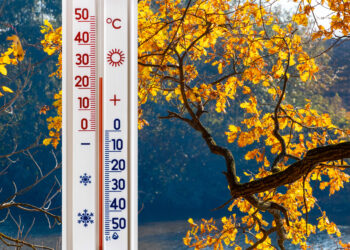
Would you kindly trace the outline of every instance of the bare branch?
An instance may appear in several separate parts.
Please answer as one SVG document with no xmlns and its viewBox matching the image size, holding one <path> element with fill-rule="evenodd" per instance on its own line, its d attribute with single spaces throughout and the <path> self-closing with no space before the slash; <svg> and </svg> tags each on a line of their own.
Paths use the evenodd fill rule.
<svg viewBox="0 0 350 250">
<path fill-rule="evenodd" d="M 6 235 L 0 232 L 0 240 L 7 246 L 12 246 L 17 247 L 26 246 L 31 248 L 32 249 L 38 249 L 55 250 L 52 248 L 48 247 L 39 245 L 31 244 L 25 241 L 13 238 Z M 13 244 L 9 243 L 12 242 L 13 242 Z M 11 242 L 8 242 L 9 241 Z"/>
</svg>

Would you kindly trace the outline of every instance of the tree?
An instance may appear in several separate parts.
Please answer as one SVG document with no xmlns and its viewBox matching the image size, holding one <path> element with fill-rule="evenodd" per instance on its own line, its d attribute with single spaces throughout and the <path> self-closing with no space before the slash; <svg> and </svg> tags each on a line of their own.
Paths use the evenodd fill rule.
<svg viewBox="0 0 350 250">
<path fill-rule="evenodd" d="M 60 192 L 61 188 L 60 184 L 57 179 L 43 200 L 42 204 L 38 205 L 33 203 L 27 202 L 23 199 L 23 195 L 31 191 L 36 187 L 47 179 L 54 172 L 61 167 L 56 158 L 56 156 L 52 151 L 55 162 L 55 166 L 45 174 L 42 169 L 31 152 L 31 150 L 40 146 L 40 135 L 35 142 L 28 146 L 18 150 L 16 144 L 13 151 L 4 155 L 0 155 L 0 159 L 5 159 L 7 162 L 6 167 L 1 168 L 0 176 L 6 176 L 11 179 L 14 191 L 1 198 L 0 207 L 1 212 L 6 211 L 5 216 L 0 223 L 3 223 L 11 219 L 18 226 L 17 238 L 4 233 L 0 233 L 0 241 L 7 246 L 13 246 L 19 248 L 25 246 L 33 248 L 52 249 L 47 247 L 29 243 L 26 239 L 36 220 L 34 218 L 32 224 L 25 232 L 20 218 L 17 222 L 13 213 L 16 209 L 19 210 L 43 214 L 46 218 L 51 228 L 52 219 L 54 224 L 61 223 L 61 217 L 51 212 L 58 209 L 51 207 L 51 204 Z M 39 173 L 35 180 L 29 184 L 19 189 L 14 178 L 9 173 L 11 167 L 19 161 L 19 159 L 12 159 L 20 154 L 24 154 L 33 161 Z M 5 52 L 1 54 L 0 61 L 0 73 L 4 76 L 8 76 L 8 68 L 12 65 L 18 65 L 24 58 L 25 52 L 22 47 L 21 41 L 17 35 L 12 35 L 6 39 L 13 42 Z M 9 110 L 14 109 L 14 104 L 22 95 L 24 90 L 28 87 L 32 73 L 34 68 L 30 64 L 26 72 L 26 79 L 20 84 L 15 92 L 10 88 L 5 85 L 1 86 L 3 92 L 0 92 L 0 97 L 4 98 L 7 94 L 11 95 L 0 108 L 0 113 L 3 114 L 9 113 Z M 54 187 L 58 189 L 54 193 Z"/>
<path fill-rule="evenodd" d="M 44 4 L 44 1 L 23 1 L 17 4 L 11 1 L 2 1 L 0 9 L 1 29 L 1 35 L 4 39 L 1 49 L 0 66 L 1 89 L 0 100 L 0 131 L 1 135 L 0 162 L 1 193 L 0 198 L 0 224 L 6 223 L 6 232 L 0 232 L 0 241 L 2 246 L 13 247 L 20 249 L 25 246 L 34 249 L 52 249 L 52 248 L 36 244 L 27 239 L 35 226 L 36 218 L 41 215 L 47 222 L 50 229 L 61 222 L 60 213 L 60 199 L 61 185 L 59 180 L 55 175 L 61 166 L 60 159 L 52 149 L 49 154 L 47 149 L 43 149 L 38 131 L 45 128 L 40 118 L 40 104 L 47 94 L 40 91 L 50 87 L 52 81 L 47 83 L 47 72 L 51 65 L 47 62 L 58 60 L 53 56 L 45 56 L 43 48 L 37 40 L 40 33 L 40 24 L 42 24 L 35 8 L 45 9 L 46 15 L 52 18 L 51 14 L 60 12 L 58 7 L 51 9 L 54 4 Z M 45 154 L 46 161 L 42 159 L 41 154 Z M 10 231 L 13 225 L 16 233 Z M 33 216 L 32 222 L 27 221 Z M 40 88 L 42 83 L 44 87 Z"/>
<path fill-rule="evenodd" d="M 241 213 L 231 212 L 230 216 L 222 218 L 220 226 L 212 220 L 204 220 L 199 224 L 189 219 L 192 228 L 184 239 L 184 244 L 197 249 L 211 246 L 215 249 L 222 249 L 224 244 L 241 248 L 236 241 L 236 234 L 243 233 L 250 249 L 274 249 L 270 235 L 276 233 L 278 247 L 284 250 L 287 239 L 303 248 L 307 248 L 307 237 L 318 229 L 340 237 L 340 232 L 322 210 L 316 223 L 308 221 L 308 213 L 319 206 L 313 194 L 314 183 L 319 183 L 320 189 L 329 188 L 330 195 L 341 188 L 350 178 L 346 171 L 350 154 L 349 130 L 335 126 L 328 114 L 312 109 L 312 100 L 305 100 L 304 107 L 296 107 L 287 102 L 287 90 L 292 80 L 306 84 L 317 77 L 318 67 L 314 59 L 330 49 L 314 54 L 307 53 L 306 46 L 297 31 L 307 26 L 315 16 L 313 3 L 300 1 L 298 10 L 285 25 L 271 9 L 273 3 L 252 1 L 236 2 L 222 0 L 210 1 L 189 1 L 139 1 L 139 129 L 148 124 L 142 116 L 142 106 L 148 101 L 156 102 L 164 96 L 169 105 L 169 112 L 162 119 L 181 120 L 200 134 L 212 153 L 222 156 L 226 161 L 225 171 L 230 197 L 220 208 L 229 205 L 229 211 L 236 207 Z M 248 170 L 235 165 L 235 156 L 229 146 L 219 145 L 203 120 L 208 114 L 219 113 L 229 114 L 235 106 L 242 109 L 242 120 L 229 126 L 226 132 L 227 141 L 249 149 L 244 159 L 257 161 Z M 349 5 L 338 1 L 328 1 L 320 3 L 328 6 L 332 14 L 329 28 L 325 28 L 314 19 L 315 26 L 304 30 L 315 40 L 333 39 L 332 47 L 348 38 L 349 24 Z M 268 100 L 256 98 L 263 93 L 270 95 Z"/>
</svg>

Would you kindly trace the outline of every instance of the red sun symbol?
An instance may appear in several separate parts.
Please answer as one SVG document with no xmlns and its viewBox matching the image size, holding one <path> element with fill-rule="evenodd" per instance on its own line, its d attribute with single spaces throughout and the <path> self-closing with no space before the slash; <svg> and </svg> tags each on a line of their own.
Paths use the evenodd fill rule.
<svg viewBox="0 0 350 250">
<path fill-rule="evenodd" d="M 124 52 L 118 49 L 114 49 L 110 51 L 109 51 L 107 55 L 107 60 L 109 64 L 115 67 L 117 67 L 123 64 L 125 57 Z"/>
</svg>

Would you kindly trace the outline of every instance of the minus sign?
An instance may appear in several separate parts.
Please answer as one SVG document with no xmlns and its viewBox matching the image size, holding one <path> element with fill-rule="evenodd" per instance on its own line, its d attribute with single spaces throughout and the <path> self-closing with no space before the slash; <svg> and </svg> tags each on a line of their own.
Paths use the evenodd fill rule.
<svg viewBox="0 0 350 250">
<path fill-rule="evenodd" d="M 90 145 L 90 143 L 88 142 L 86 143 L 81 143 L 81 145 Z"/>
</svg>

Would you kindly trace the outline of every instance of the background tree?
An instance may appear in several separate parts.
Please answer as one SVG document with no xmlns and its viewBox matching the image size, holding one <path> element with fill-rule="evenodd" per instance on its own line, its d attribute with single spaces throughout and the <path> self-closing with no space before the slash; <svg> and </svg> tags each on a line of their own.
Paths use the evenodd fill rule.
<svg viewBox="0 0 350 250">
<path fill-rule="evenodd" d="M 18 1 L 6 0 L 0 2 L 0 21 L 1 31 L 0 36 L 2 40 L 0 66 L 1 70 L 0 127 L 0 178 L 1 182 L 0 203 L 0 222 L 2 229 L 0 236 L 1 246 L 11 246 L 20 249 L 24 247 L 52 249 L 35 243 L 31 237 L 38 227 L 44 226 L 46 232 L 59 231 L 61 201 L 60 196 L 61 188 L 59 170 L 61 166 L 59 153 L 47 148 L 42 147 L 40 132 L 46 131 L 46 123 L 41 113 L 46 111 L 40 108 L 51 100 L 53 95 L 60 87 L 60 81 L 49 77 L 49 72 L 52 72 L 57 62 L 57 54 L 48 55 L 44 51 L 40 40 L 45 38 L 39 30 L 44 22 L 44 17 L 52 22 L 60 22 L 61 7 L 61 1 L 40 1 L 32 0 Z"/>
<path fill-rule="evenodd" d="M 318 182 L 321 189 L 329 188 L 330 195 L 343 187 L 343 183 L 350 181 L 345 169 L 349 167 L 345 159 L 350 157 L 349 131 L 335 126 L 328 114 L 322 114 L 312 108 L 311 100 L 307 100 L 303 107 L 295 107 L 286 96 L 292 79 L 305 84 L 314 78 L 319 69 L 314 61 L 320 54 L 309 54 L 297 31 L 302 26 L 306 27 L 313 16 L 314 6 L 300 1 L 298 10 L 287 24 L 283 24 L 271 10 L 272 4 L 252 1 L 233 3 L 229 1 L 160 1 L 156 4 L 140 0 L 139 5 L 139 128 L 148 124 L 142 117 L 142 106 L 148 101 L 157 101 L 163 95 L 169 104 L 168 114 L 160 118 L 181 120 L 199 133 L 212 153 L 225 158 L 225 174 L 231 198 L 222 206 L 230 204 L 229 212 L 236 206 L 242 213 L 223 217 L 220 226 L 216 226 L 213 220 L 203 220 L 199 225 L 189 218 L 192 228 L 183 240 L 185 244 L 196 249 L 212 246 L 216 249 L 222 249 L 224 244 L 241 248 L 236 241 L 237 232 L 245 234 L 249 249 L 258 248 L 265 249 L 276 248 L 270 237 L 274 232 L 277 236 L 277 246 L 283 250 L 287 239 L 305 249 L 307 245 L 307 237 L 317 229 L 340 236 L 340 232 L 334 223 L 330 222 L 323 210 L 315 222 L 308 221 L 308 212 L 318 207 L 313 192 L 313 182 Z M 209 113 L 228 113 L 228 109 L 240 107 L 243 119 L 239 123 L 231 124 L 225 133 L 230 144 L 237 140 L 238 147 L 249 147 L 248 153 L 244 156 L 245 160 L 255 160 L 254 168 L 241 169 L 237 164 L 229 146 L 219 146 L 202 119 Z M 334 43 L 346 39 L 348 28 L 347 17 L 349 8 L 341 3 L 328 1 L 328 6 L 334 13 L 329 30 L 319 25 L 311 31 L 313 40 L 337 38 Z M 258 98 L 263 92 L 269 95 L 269 100 Z M 206 66 L 206 72 L 198 70 Z"/>
</svg>

